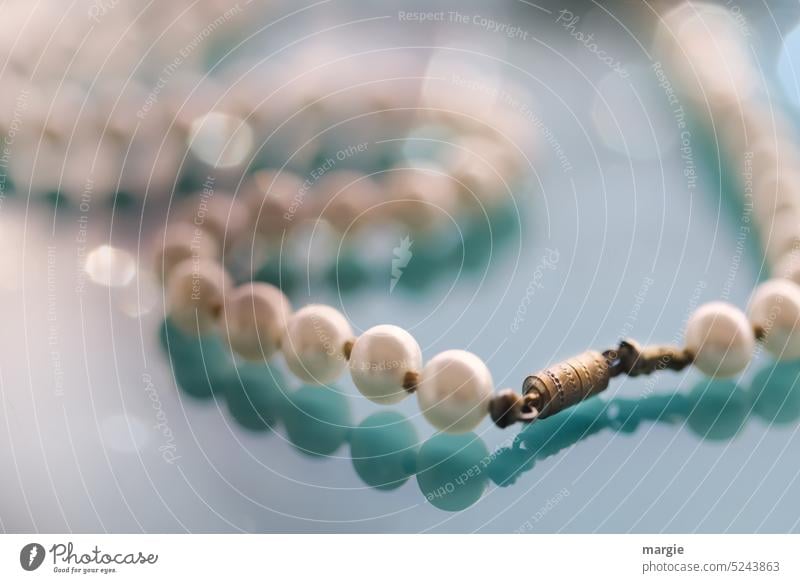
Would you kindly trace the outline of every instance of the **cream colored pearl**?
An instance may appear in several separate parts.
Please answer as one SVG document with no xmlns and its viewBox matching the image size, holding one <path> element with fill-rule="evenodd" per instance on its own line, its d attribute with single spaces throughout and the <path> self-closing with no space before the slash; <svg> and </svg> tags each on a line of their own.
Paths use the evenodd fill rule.
<svg viewBox="0 0 800 583">
<path fill-rule="evenodd" d="M 156 248 L 154 254 L 154 266 L 156 274 L 160 279 L 166 279 L 174 267 L 185 260 L 193 258 L 208 260 L 212 260 L 220 257 L 220 246 L 213 235 L 188 223 L 177 223 L 169 226 L 156 237 Z"/>
<path fill-rule="evenodd" d="M 385 183 L 387 195 L 391 201 L 390 211 L 394 217 L 415 230 L 424 231 L 432 229 L 437 225 L 446 222 L 450 213 L 457 207 L 458 193 L 455 180 L 443 171 L 424 169 L 395 168 L 391 171 Z"/>
<path fill-rule="evenodd" d="M 436 355 L 423 369 L 417 392 L 419 405 L 425 418 L 438 429 L 453 433 L 461 433 L 470 431 L 475 428 L 488 413 L 488 404 L 493 391 L 493 381 L 489 370 L 480 358 L 470 352 L 459 350 L 449 350 Z"/>
<path fill-rule="evenodd" d="M 764 333 L 763 342 L 767 350 L 780 360 L 787 360 L 800 358 L 800 287 L 793 282 L 783 279 L 774 279 L 761 284 L 755 291 L 751 300 L 748 311 L 752 325 L 762 329 Z"/>
<path fill-rule="evenodd" d="M 761 232 L 766 256 L 771 263 L 775 263 L 785 256 L 800 251 L 800 210 L 786 210 L 777 213 L 770 225 L 761 225 Z"/>
<path fill-rule="evenodd" d="M 400 401 L 409 395 L 404 386 L 406 374 L 410 372 L 419 373 L 422 367 L 422 356 L 420 347 L 411 334 L 399 327 L 390 325 L 380 325 L 369 329 L 356 340 L 352 348 L 349 365 L 354 384 L 365 397 L 374 402 L 382 404 L 392 404 Z"/>
<path fill-rule="evenodd" d="M 754 333 L 744 313 L 732 305 L 724 302 L 712 302 L 702 306 L 694 312 L 687 322 L 685 333 L 685 341 L 687 349 L 694 354 L 694 364 L 705 374 L 716 377 L 730 377 L 742 371 L 750 361 L 755 343 Z"/>
<path fill-rule="evenodd" d="M 229 279 L 223 267 L 217 261 L 188 259 L 175 266 L 171 272 L 167 281 L 166 296 L 167 310 L 172 321 L 187 333 L 204 334 L 213 328 L 222 309 L 224 299 L 229 287 Z"/>
<path fill-rule="evenodd" d="M 305 209 L 307 192 L 302 180 L 294 174 L 288 171 L 275 172 L 263 170 L 255 173 L 245 186 L 243 190 L 243 201 L 248 208 L 257 233 L 274 240 L 280 239 L 283 233 L 293 225 L 299 222 Z"/>
<path fill-rule="evenodd" d="M 800 186 L 800 174 L 793 170 L 787 169 L 776 175 L 774 171 L 755 174 L 753 191 L 754 203 L 753 209 L 767 256 L 771 262 L 775 262 L 784 254 L 797 245 L 800 220 L 800 200 L 797 196 Z M 756 159 L 754 158 L 752 168 L 756 168 Z"/>
<path fill-rule="evenodd" d="M 252 360 L 269 359 L 279 348 L 291 311 L 290 302 L 279 288 L 265 283 L 250 283 L 237 287 L 226 300 L 223 326 L 231 348 L 244 358 Z"/>
<path fill-rule="evenodd" d="M 225 243 L 226 249 L 238 235 L 245 230 L 250 219 L 249 210 L 245 203 L 224 192 L 213 192 L 206 196 L 202 193 L 188 199 L 179 212 L 185 221 L 208 232 L 220 243 Z"/>
<path fill-rule="evenodd" d="M 800 253 L 796 252 L 790 252 L 782 257 L 776 264 L 772 272 L 774 277 L 780 277 L 791 281 L 800 286 Z"/>
<path fill-rule="evenodd" d="M 455 179 L 460 200 L 464 206 L 475 212 L 485 212 L 484 205 L 497 206 L 509 197 L 509 189 L 517 170 L 513 163 L 514 157 L 506 152 L 496 140 L 483 137 L 472 137 L 462 140 L 446 165 L 449 173 Z"/>
<path fill-rule="evenodd" d="M 382 197 L 377 185 L 373 179 L 361 173 L 346 170 L 327 172 L 314 187 L 313 192 L 314 205 L 313 216 L 314 220 L 323 219 L 328 221 L 333 227 L 342 232 L 356 230 L 371 222 L 367 219 L 374 219 L 382 201 Z"/>
<path fill-rule="evenodd" d="M 302 380 L 310 383 L 321 384 L 331 382 L 339 376 L 346 365 L 344 350 L 345 344 L 353 339 L 353 332 L 348 322 L 340 312 L 329 306 L 312 304 L 301 309 L 289 318 L 287 328 L 283 338 L 281 347 L 290 370 Z"/>
</svg>

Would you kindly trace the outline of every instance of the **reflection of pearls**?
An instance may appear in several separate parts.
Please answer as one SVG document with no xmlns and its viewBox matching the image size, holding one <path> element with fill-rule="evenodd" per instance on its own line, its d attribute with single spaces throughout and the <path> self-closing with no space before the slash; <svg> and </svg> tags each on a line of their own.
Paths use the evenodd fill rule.
<svg viewBox="0 0 800 583">
<path fill-rule="evenodd" d="M 350 437 L 351 457 L 354 468 L 363 481 L 372 487 L 382 490 L 391 490 L 399 487 L 415 472 L 418 444 L 418 439 L 414 426 L 402 415 L 394 411 L 380 411 L 369 416 L 358 426 L 352 429 Z"/>
<path fill-rule="evenodd" d="M 438 123 L 453 124 L 449 131 L 460 130 L 458 156 L 449 157 L 438 151 L 421 165 L 399 162 L 387 172 L 375 176 L 339 167 L 324 160 L 304 179 L 288 170 L 260 170 L 247 179 L 237 199 L 213 193 L 183 205 L 177 214 L 185 224 L 176 227 L 158 251 L 166 274 L 178 261 L 211 257 L 220 262 L 225 257 L 235 274 L 240 275 L 241 252 L 259 246 L 274 248 L 285 243 L 311 221 L 325 220 L 340 232 L 385 228 L 386 222 L 400 223 L 415 232 L 426 232 L 460 212 L 494 212 L 502 203 L 502 197 L 523 172 L 518 151 L 511 149 L 504 133 L 488 131 L 483 126 L 493 120 L 476 118 L 466 125 L 462 116 L 444 116 Z M 350 360 L 350 371 L 356 387 L 368 398 L 379 403 L 394 403 L 425 385 L 420 400 L 435 426 L 460 433 L 477 425 L 486 415 L 493 385 L 488 369 L 474 354 L 452 350 L 431 361 L 429 372 L 441 364 L 447 372 L 431 374 L 425 383 L 421 348 L 408 332 L 395 326 L 375 326 L 356 339 L 346 318 L 331 306 L 310 305 L 291 315 L 286 298 L 277 288 L 260 284 L 244 284 L 228 296 L 221 324 L 231 350 L 248 359 L 270 358 L 280 346 L 289 369 L 303 381 L 321 385 L 335 380 Z M 185 327 L 192 323 L 193 312 L 177 300 L 169 305 L 170 315 Z M 207 234 L 207 245 L 201 252 L 189 239 L 197 230 Z M 218 307 L 204 310 L 203 329 L 211 326 Z M 335 156 L 338 162 L 351 154 L 344 150 Z M 363 212 L 369 212 L 370 222 L 357 220 Z M 183 283 L 186 276 L 181 272 L 177 281 Z M 226 241 L 224 251 L 218 244 Z"/>
<path fill-rule="evenodd" d="M 538 383 L 526 381 L 524 396 L 507 389 L 492 397 L 493 383 L 489 369 L 475 354 L 454 349 L 437 355 L 423 367 L 421 349 L 409 333 L 395 326 L 376 326 L 356 338 L 345 316 L 330 306 L 310 305 L 289 316 L 288 302 L 275 287 L 259 308 L 250 286 L 233 292 L 237 302 L 226 307 L 228 341 L 236 351 L 247 357 L 271 356 L 280 344 L 289 369 L 302 380 L 316 384 L 332 382 L 344 369 L 347 361 L 355 385 L 370 401 L 393 404 L 415 390 L 422 413 L 437 429 L 460 434 L 476 427 L 489 412 L 499 426 L 551 415 L 604 390 L 614 376 L 650 374 L 663 369 L 681 370 L 692 362 L 708 376 L 735 376 L 749 365 L 758 335 L 769 350 L 785 358 L 800 352 L 793 330 L 800 311 L 800 288 L 787 281 L 764 285 L 754 294 L 749 320 L 739 309 L 720 301 L 704 305 L 690 317 L 685 330 L 686 347 L 656 346 L 643 347 L 624 339 L 616 349 L 588 352 L 543 370 Z M 324 219 L 338 231 L 349 229 L 360 213 L 368 211 L 371 219 L 389 217 L 423 233 L 461 207 L 497 207 L 497 194 L 506 192 L 506 183 L 521 175 L 523 153 L 511 148 L 520 116 L 471 99 L 469 93 L 427 83 L 420 96 L 421 113 L 406 145 L 401 148 L 408 160 L 389 159 L 390 171 L 371 175 L 337 167 L 338 163 L 362 151 L 354 145 L 333 154 L 331 133 L 319 130 L 330 116 L 362 109 L 356 96 L 338 99 L 325 97 L 341 82 L 334 75 L 319 80 L 309 77 L 291 87 L 249 119 L 261 131 L 272 123 L 286 131 L 292 164 L 315 159 L 316 168 L 301 177 L 285 169 L 259 171 L 245 183 L 242 193 L 242 219 L 229 226 L 209 211 L 208 231 L 218 238 L 231 226 L 236 249 L 253 234 L 273 245 L 293 240 L 286 233 L 311 220 Z M 724 14 L 715 9 L 701 14 L 674 12 L 664 20 L 671 29 L 660 42 L 669 44 L 673 32 L 680 44 L 667 46 L 666 65 L 678 66 L 687 54 L 694 64 L 680 75 L 696 100 L 711 98 L 711 106 L 729 123 L 723 124 L 726 135 L 742 99 L 756 104 L 759 94 L 749 63 L 734 71 L 719 59 L 745 54 Z M 794 278 L 794 265 L 784 265 L 799 248 L 797 177 L 781 172 L 781 160 L 797 155 L 783 138 L 769 142 L 767 133 L 758 130 L 751 155 L 755 219 L 761 232 L 770 232 L 763 242 L 767 258 Z M 707 19 L 721 36 L 714 52 L 707 51 Z M 368 124 L 348 126 L 353 136 L 384 119 L 371 111 Z M 390 93 L 371 96 L 388 109 L 402 105 Z M 183 129 L 204 113 L 201 106 L 184 120 Z M 438 143 L 444 134 L 457 153 L 445 152 Z M 255 105 L 237 98 L 239 116 Z M 226 124 L 236 122 L 226 114 L 210 118 Z M 752 126 L 755 115 L 745 111 L 744 126 Z M 212 150 L 216 156 L 230 156 L 232 152 Z M 423 165 L 407 164 L 424 157 Z M 784 308 L 773 318 L 777 304 Z"/>
</svg>

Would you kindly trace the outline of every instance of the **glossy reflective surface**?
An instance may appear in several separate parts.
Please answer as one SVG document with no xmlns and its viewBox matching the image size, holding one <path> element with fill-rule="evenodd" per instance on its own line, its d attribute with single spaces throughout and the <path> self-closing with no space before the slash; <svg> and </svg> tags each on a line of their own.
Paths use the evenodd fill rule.
<svg viewBox="0 0 800 583">
<path fill-rule="evenodd" d="M 798 363 L 774 366 L 761 354 L 738 381 L 708 382 L 695 372 L 616 381 L 603 397 L 525 429 L 498 430 L 487 421 L 467 436 L 437 436 L 421 417 L 413 397 L 387 409 L 364 400 L 347 379 L 327 388 L 302 387 L 278 362 L 271 367 L 235 367 L 213 337 L 194 344 L 164 335 L 162 301 L 145 272 L 132 279 L 106 268 L 99 285 L 81 268 L 83 257 L 105 244 L 124 250 L 147 265 L 147 241 L 163 222 L 163 208 L 91 208 L 87 224 L 79 210 L 45 207 L 27 212 L 25 200 L 8 197 L 0 214 L 3 253 L 0 292 L 7 310 L 0 342 L 0 526 L 8 531 L 509 532 L 780 532 L 800 530 Z M 392 258 L 407 232 L 390 233 L 325 267 L 268 263 L 258 277 L 284 283 L 295 306 L 322 300 L 344 311 L 359 331 L 384 322 L 412 331 L 427 358 L 452 347 L 470 350 L 486 359 L 498 387 L 519 388 L 526 374 L 589 348 L 608 348 L 627 335 L 644 342 L 680 342 L 684 321 L 698 303 L 722 298 L 744 306 L 755 284 L 766 276 L 754 234 L 745 230 L 731 163 L 719 177 L 715 142 L 689 118 L 692 167 L 687 167 L 684 137 L 637 41 L 596 8 L 580 21 L 635 74 L 609 79 L 609 69 L 555 21 L 557 13 L 533 19 L 525 8 L 511 8 L 496 18 L 518 22 L 533 35 L 522 43 L 482 30 L 479 37 L 485 53 L 470 53 L 471 62 L 526 85 L 536 97 L 529 105 L 542 138 L 525 184 L 514 187 L 507 215 L 472 225 L 462 218 L 430 240 L 416 238 L 404 275 L 392 286 Z M 448 44 L 466 43 L 476 30 L 452 26 Z M 214 155 L 226 162 L 232 154 L 215 143 Z M 766 53 L 765 66 L 778 60 Z"/>
</svg>

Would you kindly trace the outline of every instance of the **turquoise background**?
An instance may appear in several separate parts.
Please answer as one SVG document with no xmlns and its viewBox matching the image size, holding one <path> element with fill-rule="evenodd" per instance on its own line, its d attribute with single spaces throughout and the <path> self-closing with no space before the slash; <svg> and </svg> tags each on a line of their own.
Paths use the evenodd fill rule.
<svg viewBox="0 0 800 583">
<path fill-rule="evenodd" d="M 488 420 L 468 437 L 436 436 L 420 416 L 414 397 L 387 409 L 362 399 L 348 379 L 329 389 L 303 388 L 278 363 L 234 370 L 211 338 L 202 348 L 176 336 L 165 353 L 161 304 L 139 319 L 120 312 L 121 291 L 81 282 L 76 210 L 32 204 L 18 196 L 4 201 L 1 217 L 9 260 L 21 266 L 2 291 L 8 309 L 0 339 L 0 527 L 6 531 L 237 532 L 783 532 L 800 530 L 798 463 L 800 409 L 799 364 L 774 365 L 761 353 L 738 381 L 709 383 L 694 371 L 615 381 L 602 397 L 529 428 L 496 429 Z M 734 161 L 725 160 L 686 100 L 696 181 L 687 179 L 677 123 L 651 69 L 647 27 L 636 14 L 616 11 L 630 32 L 599 7 L 576 12 L 609 54 L 618 55 L 630 75 L 622 79 L 554 23 L 555 15 L 510 3 L 492 9 L 496 19 L 517 23 L 532 34 L 525 42 L 481 30 L 450 27 L 451 36 L 437 37 L 433 28 L 410 29 L 393 20 L 358 25 L 367 45 L 431 56 L 438 49 L 529 89 L 540 135 L 525 182 L 506 195 L 505 215 L 474 224 L 459 218 L 434 240 L 416 239 L 403 285 L 389 293 L 393 238 L 372 244 L 368 273 L 345 257 L 334 272 L 313 271 L 311 286 L 300 269 L 290 296 L 295 306 L 319 300 L 341 308 L 359 331 L 386 322 L 411 329 L 427 358 L 450 348 L 468 349 L 486 359 L 497 387 L 519 388 L 527 374 L 587 349 L 606 349 L 628 335 L 644 343 L 680 343 L 685 319 L 702 302 L 723 299 L 743 307 L 757 282 L 767 276 L 753 232 L 744 230 Z M 110 242 L 138 254 L 165 218 L 163 206 L 92 208 L 88 248 Z M 773 23 L 755 16 L 760 64 L 775 80 L 775 103 L 784 102 Z M 257 53 L 323 21 L 350 18 L 330 6 L 245 49 Z M 368 8 L 377 15 L 396 15 L 396 4 Z M 485 6 L 461 5 L 460 11 L 487 12 Z M 461 245 L 459 230 L 473 237 Z"/>
</svg>

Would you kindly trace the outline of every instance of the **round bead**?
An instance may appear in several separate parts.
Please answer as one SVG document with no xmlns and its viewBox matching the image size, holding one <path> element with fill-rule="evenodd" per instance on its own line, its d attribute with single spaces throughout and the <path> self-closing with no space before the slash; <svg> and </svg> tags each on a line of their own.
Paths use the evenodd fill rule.
<svg viewBox="0 0 800 583">
<path fill-rule="evenodd" d="M 351 458 L 355 469 L 361 479 L 371 487 L 382 490 L 392 490 L 404 484 L 410 476 L 414 475 L 419 445 L 416 431 L 413 424 L 397 411 L 384 410 L 368 416 L 358 427 L 353 428 L 350 436 Z"/>
<path fill-rule="evenodd" d="M 280 239 L 283 233 L 293 224 L 300 221 L 296 215 L 304 210 L 306 191 L 302 180 L 294 174 L 288 171 L 269 171 L 263 170 L 254 174 L 243 188 L 242 200 L 249 210 L 254 223 L 256 232 L 272 240 Z"/>
<path fill-rule="evenodd" d="M 226 300 L 223 326 L 231 348 L 242 357 L 251 360 L 269 359 L 278 349 L 291 311 L 289 300 L 277 287 L 264 283 L 251 283 L 240 286 L 234 290 Z"/>
<path fill-rule="evenodd" d="M 431 169 L 394 168 L 385 181 L 386 192 L 391 202 L 390 210 L 395 218 L 415 230 L 426 231 L 446 221 L 457 205 L 458 194 L 455 180 L 444 172 Z"/>
<path fill-rule="evenodd" d="M 303 386 L 296 391 L 287 393 L 284 398 L 285 403 L 281 412 L 281 419 L 284 424 L 289 441 L 302 453 L 314 457 L 331 455 L 346 442 L 353 426 L 352 416 L 346 396 L 339 388 L 330 387 Z"/>
<path fill-rule="evenodd" d="M 761 226 L 764 251 L 769 263 L 776 263 L 786 256 L 800 251 L 800 209 L 785 209 L 776 213 L 769 223 Z"/>
<path fill-rule="evenodd" d="M 368 176 L 354 171 L 345 170 L 327 172 L 314 186 L 314 193 L 315 207 L 313 213 L 313 219 L 325 219 L 340 232 L 357 229 L 369 222 L 363 216 L 373 218 L 380 209 L 381 194 L 375 181 Z"/>
<path fill-rule="evenodd" d="M 772 271 L 773 276 L 783 278 L 791 281 L 800 286 L 800 254 L 791 252 L 782 257 L 776 264 Z"/>
<path fill-rule="evenodd" d="M 694 354 L 694 364 L 705 374 L 715 377 L 729 377 L 741 372 L 749 363 L 755 344 L 755 337 L 747 318 L 739 309 L 725 302 L 711 302 L 700 307 L 688 320 L 685 332 L 686 348 Z"/>
<path fill-rule="evenodd" d="M 724 379 L 705 379 L 692 388 L 687 395 L 688 414 L 686 418 L 686 424 L 691 431 L 705 440 L 714 441 L 730 440 L 743 428 L 752 409 L 752 396 L 740 388 L 735 381 Z"/>
<path fill-rule="evenodd" d="M 482 440 L 475 435 L 470 433 L 463 435 L 436 434 L 422 445 L 417 457 L 417 483 L 426 500 L 434 506 L 442 510 L 453 512 L 466 509 L 479 500 L 486 489 L 489 479 L 488 472 L 483 469 L 483 465 L 489 457 L 488 449 Z"/>
<path fill-rule="evenodd" d="M 185 332 L 195 334 L 208 332 L 213 328 L 222 310 L 223 302 L 229 286 L 229 279 L 223 267 L 215 261 L 187 259 L 177 265 L 171 272 L 167 283 L 166 294 L 167 309 L 172 321 Z"/>
<path fill-rule="evenodd" d="M 285 384 L 280 373 L 276 369 L 260 364 L 247 364 L 236 367 L 232 367 L 224 385 L 224 395 L 231 415 L 242 427 L 254 431 L 264 431 L 274 427 L 279 417 L 279 411 L 284 401 Z"/>
<path fill-rule="evenodd" d="M 157 276 L 165 280 L 174 267 L 183 261 L 194 257 L 202 259 L 214 259 L 220 256 L 219 244 L 213 235 L 193 225 L 186 223 L 176 223 L 165 229 L 156 239 L 155 260 L 154 265 Z"/>
<path fill-rule="evenodd" d="M 514 176 L 519 174 L 519 169 L 516 165 L 517 158 L 496 140 L 481 136 L 470 136 L 457 143 L 455 151 L 446 162 L 448 172 L 456 179 L 458 192 L 461 202 L 474 211 L 482 211 L 483 205 L 496 206 L 509 196 L 508 192 Z"/>
<path fill-rule="evenodd" d="M 391 325 L 380 325 L 369 329 L 356 340 L 352 348 L 349 364 L 352 378 L 359 391 L 368 399 L 379 404 L 390 404 L 399 402 L 407 396 L 409 392 L 403 387 L 407 372 L 419 372 L 422 367 L 422 356 L 420 347 L 413 337 L 406 331 L 399 327 Z"/>
<path fill-rule="evenodd" d="M 186 199 L 179 212 L 187 222 L 210 233 L 216 240 L 228 247 L 238 234 L 245 230 L 250 219 L 248 209 L 245 203 L 227 193 L 215 192 L 213 194 L 204 196 L 205 193 Z"/>
<path fill-rule="evenodd" d="M 168 357 L 176 383 L 183 392 L 195 398 L 209 398 L 216 394 L 225 392 L 225 386 L 229 379 L 233 367 L 233 363 L 219 338 L 215 335 L 197 337 L 196 334 L 187 335 L 169 319 L 165 319 L 160 330 L 160 339 L 162 347 Z"/>
<path fill-rule="evenodd" d="M 786 168 L 778 173 L 773 168 L 770 173 L 765 171 L 760 175 L 753 174 L 759 179 L 753 186 L 754 206 L 753 211 L 761 229 L 769 230 L 771 224 L 776 216 L 785 213 L 796 213 L 798 208 L 796 193 L 800 184 L 800 174 L 793 170 Z M 756 163 L 754 159 L 753 163 L 754 167 Z"/>
<path fill-rule="evenodd" d="M 786 360 L 800 358 L 800 286 L 790 281 L 782 279 L 775 279 L 762 284 L 754 291 L 748 310 L 751 323 L 755 327 L 762 328 L 764 335 L 763 342 L 767 350 L 780 360 Z"/>
<path fill-rule="evenodd" d="M 474 429 L 488 413 L 488 405 L 493 389 L 492 377 L 486 365 L 476 356 L 470 352 L 459 350 L 449 350 L 436 355 L 423 369 L 417 392 L 420 407 L 426 419 L 437 428 L 452 433 L 463 433 Z"/>
<path fill-rule="evenodd" d="M 302 380 L 309 383 L 324 384 L 334 380 L 339 376 L 346 365 L 344 350 L 345 343 L 353 339 L 352 329 L 346 319 L 340 312 L 329 306 L 312 304 L 304 307 L 290 317 L 282 342 L 282 349 L 289 369 Z"/>
</svg>

